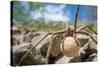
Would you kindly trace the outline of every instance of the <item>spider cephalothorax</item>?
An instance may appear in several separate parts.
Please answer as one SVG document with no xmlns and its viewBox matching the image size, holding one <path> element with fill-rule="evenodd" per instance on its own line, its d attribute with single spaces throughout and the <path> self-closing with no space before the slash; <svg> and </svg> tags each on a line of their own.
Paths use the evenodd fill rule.
<svg viewBox="0 0 100 67">
<path fill-rule="evenodd" d="M 69 36 L 73 37 L 73 30 L 71 29 L 69 24 L 67 22 L 65 29 L 66 27 L 65 31 L 66 29 L 65 37 Z"/>
</svg>

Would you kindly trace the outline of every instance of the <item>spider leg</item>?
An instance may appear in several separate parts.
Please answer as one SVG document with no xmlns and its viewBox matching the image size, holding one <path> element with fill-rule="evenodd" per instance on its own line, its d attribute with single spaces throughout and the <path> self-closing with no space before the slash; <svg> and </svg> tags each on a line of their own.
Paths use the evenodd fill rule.
<svg viewBox="0 0 100 67">
<path fill-rule="evenodd" d="M 23 56 L 18 64 L 19 65 L 20 65 L 26 56 L 37 46 L 49 35 L 49 33 L 45 35 L 40 41 L 27 52 L 23 55 L 25 56 Z"/>
<path fill-rule="evenodd" d="M 78 5 L 76 9 L 76 11 L 74 19 L 74 34 L 76 32 L 77 24 L 77 20 L 79 9 L 80 5 Z M 75 35 L 76 37 L 76 34 Z"/>
<path fill-rule="evenodd" d="M 79 31 L 83 29 L 88 28 L 91 30 L 97 35 L 97 32 L 93 30 L 90 26 L 86 25 L 83 25 L 81 26 L 76 30 Z"/>
<path fill-rule="evenodd" d="M 46 64 L 48 64 L 49 60 L 50 52 L 51 50 L 53 37 L 55 34 L 52 34 L 51 39 L 50 37 L 50 42 L 48 48 L 46 58 Z"/>
<path fill-rule="evenodd" d="M 93 30 L 90 26 L 87 25 L 87 27 L 91 30 L 97 35 L 97 32 Z"/>
<path fill-rule="evenodd" d="M 76 33 L 83 34 L 89 36 L 97 45 L 97 41 L 87 32 L 78 32 L 80 31 L 76 32 Z"/>
<path fill-rule="evenodd" d="M 75 31 L 79 31 L 85 28 L 87 26 L 85 25 L 81 25 L 77 27 L 79 28 Z"/>
<path fill-rule="evenodd" d="M 52 45 L 53 41 L 52 43 L 54 35 L 58 34 L 62 34 L 66 32 L 67 31 L 57 31 L 59 32 L 49 33 L 52 34 L 51 39 L 50 37 L 50 42 L 48 48 L 46 58 L 46 64 L 47 64 L 51 63 L 49 59 L 51 59 L 52 59 L 52 58 L 50 58 L 50 52 L 53 45 L 53 43 Z M 61 57 L 62 57 L 63 54 L 61 53 L 55 58 L 54 56 L 53 59 L 54 61 L 54 59 L 57 60 Z M 53 62 L 52 61 L 52 63 L 53 63 Z"/>
</svg>

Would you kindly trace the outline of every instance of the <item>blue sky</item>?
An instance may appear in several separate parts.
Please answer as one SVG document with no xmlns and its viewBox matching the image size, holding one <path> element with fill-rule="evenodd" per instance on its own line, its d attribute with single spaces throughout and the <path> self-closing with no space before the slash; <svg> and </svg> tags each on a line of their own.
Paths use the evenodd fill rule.
<svg viewBox="0 0 100 67">
<path fill-rule="evenodd" d="M 21 5 L 17 5 L 17 7 L 21 7 L 22 5 L 22 10 L 23 8 L 24 12 L 28 13 L 26 12 L 30 13 L 30 18 L 34 20 L 34 19 L 37 20 L 43 18 L 46 22 L 51 21 L 58 21 L 69 22 L 73 22 L 75 14 L 75 12 L 77 5 L 69 4 L 65 4 L 51 3 L 42 3 L 40 7 L 39 8 L 35 8 L 35 7 L 34 5 L 30 11 L 29 6 L 27 2 L 22 1 L 21 3 L 23 3 Z M 95 6 L 81 5 L 80 8 L 78 17 L 78 21 L 85 20 L 91 22 L 92 20 L 92 22 L 97 20 L 96 17 L 97 7 Z"/>
</svg>

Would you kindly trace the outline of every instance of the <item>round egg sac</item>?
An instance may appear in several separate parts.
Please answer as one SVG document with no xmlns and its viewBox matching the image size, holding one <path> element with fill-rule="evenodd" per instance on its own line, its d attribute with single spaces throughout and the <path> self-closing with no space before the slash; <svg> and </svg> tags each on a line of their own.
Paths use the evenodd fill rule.
<svg viewBox="0 0 100 67">
<path fill-rule="evenodd" d="M 79 51 L 80 47 L 77 41 L 77 39 L 76 41 L 74 37 L 66 37 L 61 44 L 61 46 L 60 47 L 63 54 L 68 57 L 73 57 L 77 56 Z"/>
</svg>

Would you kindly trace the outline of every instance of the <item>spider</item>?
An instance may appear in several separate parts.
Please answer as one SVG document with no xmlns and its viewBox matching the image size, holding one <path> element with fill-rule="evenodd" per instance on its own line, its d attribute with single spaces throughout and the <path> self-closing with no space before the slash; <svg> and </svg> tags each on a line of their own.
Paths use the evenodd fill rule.
<svg viewBox="0 0 100 67">
<path fill-rule="evenodd" d="M 54 32 L 51 32 L 46 35 L 33 47 L 27 52 L 26 53 L 21 59 L 18 65 L 20 65 L 23 60 L 28 54 L 29 52 L 30 54 L 30 51 L 31 51 L 40 43 L 49 35 L 52 35 L 50 41 L 50 43 L 48 47 L 46 58 L 46 64 L 49 64 L 52 63 L 48 61 L 51 59 L 56 59 L 54 58 L 50 58 L 50 53 L 52 45 L 52 41 L 53 37 L 57 34 L 61 34 L 62 36 L 61 40 L 62 39 L 60 46 L 61 52 L 60 56 L 62 54 L 66 56 L 71 57 L 77 56 L 80 46 L 80 45 L 77 40 L 76 36 L 77 32 L 79 34 L 83 34 L 89 36 L 97 45 L 97 41 L 87 32 L 81 32 L 80 30 L 87 28 L 89 28 L 91 30 L 97 35 L 97 32 L 92 29 L 92 28 L 87 25 L 82 25 L 78 27 L 77 26 L 77 21 L 78 13 L 80 5 L 77 5 L 76 11 L 74 19 L 74 30 L 70 28 L 70 27 L 67 23 L 66 26 L 66 30 Z"/>
</svg>

